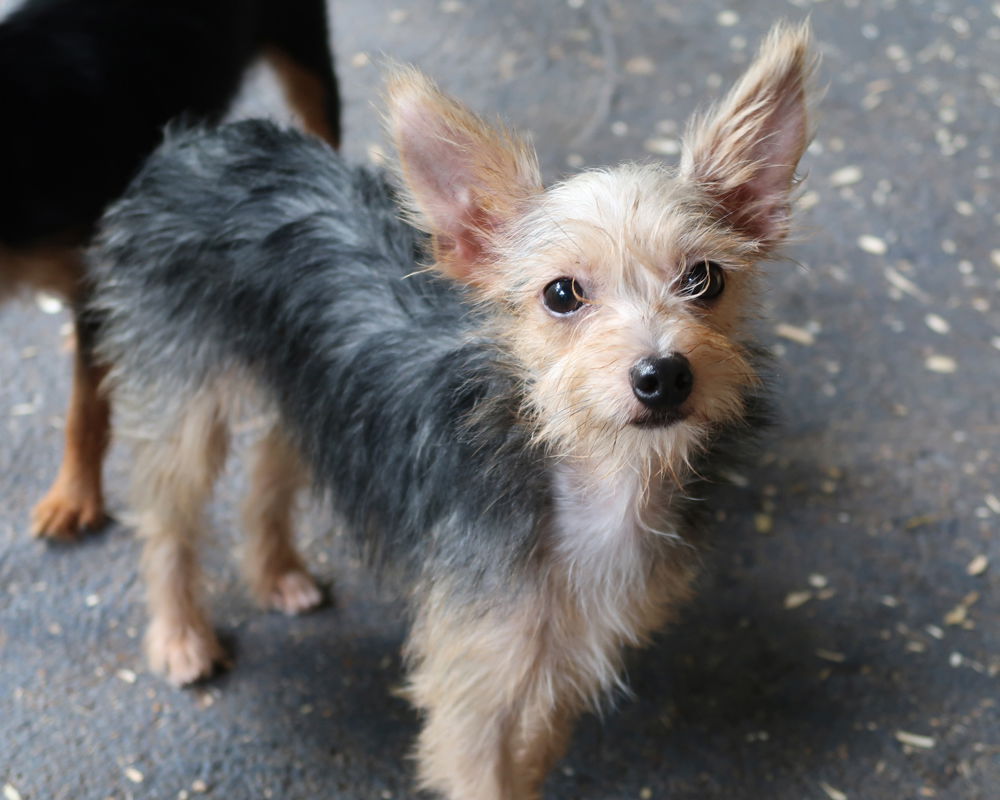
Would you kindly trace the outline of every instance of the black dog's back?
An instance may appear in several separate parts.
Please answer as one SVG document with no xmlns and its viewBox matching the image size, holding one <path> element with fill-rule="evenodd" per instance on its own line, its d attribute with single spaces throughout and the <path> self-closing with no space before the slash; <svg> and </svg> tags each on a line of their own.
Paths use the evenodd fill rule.
<svg viewBox="0 0 1000 800">
<path fill-rule="evenodd" d="M 327 90 L 329 125 L 339 134 L 336 86 L 327 39 L 326 13 L 323 0 L 293 0 L 282 13 L 276 0 L 32 0 L 0 24 L 0 106 L 5 114 L 0 136 L 0 242 L 16 247 L 68 232 L 84 234 L 108 203 L 122 192 L 143 159 L 159 142 L 165 122 L 183 113 L 194 119 L 216 119 L 225 111 L 252 56 L 269 43 L 315 74 Z"/>
</svg>

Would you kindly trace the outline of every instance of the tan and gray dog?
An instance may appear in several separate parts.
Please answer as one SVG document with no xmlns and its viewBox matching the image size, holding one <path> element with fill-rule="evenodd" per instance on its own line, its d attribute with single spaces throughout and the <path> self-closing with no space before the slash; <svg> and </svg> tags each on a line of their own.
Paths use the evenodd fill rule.
<svg viewBox="0 0 1000 800">
<path fill-rule="evenodd" d="M 679 170 L 637 164 L 586 172 L 544 189 L 533 151 L 520 137 L 480 119 L 413 70 L 397 72 L 388 88 L 388 114 L 410 225 L 400 220 L 395 189 L 381 174 L 349 166 L 319 142 L 259 121 L 170 137 L 105 219 L 94 257 L 100 349 L 129 433 L 136 439 L 135 500 L 152 618 L 147 641 L 151 664 L 177 685 L 208 677 L 221 651 L 199 598 L 197 551 L 204 505 L 223 463 L 235 399 L 252 393 L 274 411 L 275 425 L 261 441 L 245 516 L 249 539 L 244 566 L 260 602 L 287 612 L 305 611 L 321 598 L 292 542 L 291 499 L 302 484 L 326 493 L 371 562 L 403 580 L 411 608 L 408 694 L 425 718 L 417 749 L 420 784 L 450 800 L 518 800 L 538 797 L 545 775 L 566 745 L 574 718 L 619 686 L 623 648 L 644 643 L 690 595 L 700 537 L 696 499 L 759 421 L 761 382 L 751 331 L 759 263 L 774 256 L 788 229 L 795 168 L 809 140 L 812 59 L 807 28 L 778 25 L 745 76 L 718 106 L 690 126 Z"/>
</svg>

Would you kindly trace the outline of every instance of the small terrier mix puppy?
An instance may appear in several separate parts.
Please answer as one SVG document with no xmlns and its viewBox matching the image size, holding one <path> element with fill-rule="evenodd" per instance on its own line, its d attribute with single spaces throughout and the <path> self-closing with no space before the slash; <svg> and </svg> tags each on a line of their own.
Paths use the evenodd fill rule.
<svg viewBox="0 0 1000 800">
<path fill-rule="evenodd" d="M 417 750 L 421 786 L 451 800 L 539 798 L 544 776 L 565 747 L 574 718 L 620 684 L 623 648 L 644 643 L 691 593 L 698 536 L 693 496 L 753 425 L 761 386 L 748 327 L 758 266 L 786 236 L 795 167 L 808 143 L 811 57 L 807 28 L 779 25 L 746 74 L 720 106 L 690 126 L 679 171 L 638 164 L 585 172 L 544 190 L 533 150 L 514 133 L 485 123 L 412 69 L 389 81 L 388 116 L 411 220 L 427 237 L 399 219 L 394 191 L 380 174 L 345 164 L 322 144 L 258 121 L 170 137 L 107 216 L 93 255 L 103 358 L 137 447 L 134 489 L 152 619 L 147 640 L 150 664 L 177 685 L 207 677 L 221 652 L 199 599 L 196 553 L 204 505 L 225 458 L 228 420 L 247 387 L 274 411 L 275 423 L 259 444 L 246 511 L 246 577 L 261 603 L 289 613 L 313 608 L 321 597 L 292 543 L 291 500 L 307 482 L 326 494 L 372 561 L 406 579 L 412 608 L 408 692 L 424 719 Z M 414 263 L 427 251 L 433 266 L 415 273 Z"/>
</svg>

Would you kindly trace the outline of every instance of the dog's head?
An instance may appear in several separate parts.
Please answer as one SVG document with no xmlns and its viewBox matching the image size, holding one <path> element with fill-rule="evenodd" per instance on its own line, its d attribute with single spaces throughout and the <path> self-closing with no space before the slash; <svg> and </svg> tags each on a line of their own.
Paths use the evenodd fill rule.
<svg viewBox="0 0 1000 800">
<path fill-rule="evenodd" d="M 436 269 L 468 286 L 495 311 L 496 329 L 523 372 L 530 411 L 540 436 L 557 451 L 624 465 L 639 459 L 671 469 L 684 463 L 716 425 L 742 417 L 747 392 L 758 381 L 746 349 L 745 321 L 752 311 L 755 264 L 772 255 L 787 233 L 795 168 L 809 141 L 809 82 L 813 66 L 807 28 L 778 25 L 742 79 L 719 105 L 689 126 L 679 170 L 648 164 L 587 171 L 544 189 L 533 149 L 515 133 L 480 119 L 415 71 L 398 72 L 389 84 L 389 122 L 413 221 L 432 234 Z"/>
</svg>

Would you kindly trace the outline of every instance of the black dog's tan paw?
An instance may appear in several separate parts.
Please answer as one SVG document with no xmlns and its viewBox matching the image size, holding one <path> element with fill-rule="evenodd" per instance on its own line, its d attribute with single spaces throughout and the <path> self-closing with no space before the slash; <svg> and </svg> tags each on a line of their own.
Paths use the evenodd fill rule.
<svg viewBox="0 0 1000 800">
<path fill-rule="evenodd" d="M 57 482 L 35 507 L 32 513 L 32 534 L 39 538 L 62 539 L 76 539 L 83 531 L 100 528 L 107 520 L 100 492 L 88 491 L 80 489 L 73 490 Z"/>
</svg>

